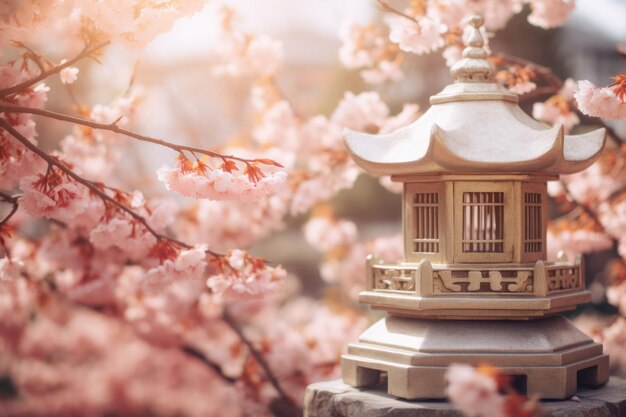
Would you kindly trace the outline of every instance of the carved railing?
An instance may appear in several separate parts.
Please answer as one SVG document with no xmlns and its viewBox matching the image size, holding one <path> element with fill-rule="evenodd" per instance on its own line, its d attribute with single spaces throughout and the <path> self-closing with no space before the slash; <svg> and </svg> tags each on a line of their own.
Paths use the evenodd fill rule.
<svg viewBox="0 0 626 417">
<path fill-rule="evenodd" d="M 453 266 L 433 265 L 426 259 L 417 264 L 386 264 L 381 262 L 374 256 L 369 256 L 367 263 L 367 291 L 413 293 L 420 296 L 496 294 L 503 294 L 525 296 L 545 296 L 552 293 L 584 290 L 582 257 L 577 256 L 573 264 L 562 261 L 546 265 L 543 261 L 538 261 L 532 266 L 518 265 L 505 266 L 469 265 Z"/>
</svg>

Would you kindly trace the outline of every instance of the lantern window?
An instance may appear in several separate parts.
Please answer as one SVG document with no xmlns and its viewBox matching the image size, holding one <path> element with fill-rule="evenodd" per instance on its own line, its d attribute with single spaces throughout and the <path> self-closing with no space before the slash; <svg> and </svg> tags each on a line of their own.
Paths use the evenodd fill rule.
<svg viewBox="0 0 626 417">
<path fill-rule="evenodd" d="M 413 251 L 421 253 L 439 253 L 439 193 L 435 192 L 430 192 L 426 193 L 415 193 L 412 204 L 413 210 L 414 228 Z"/>
<path fill-rule="evenodd" d="M 504 252 L 504 192 L 464 192 L 462 202 L 462 248 L 463 252 Z"/>
<path fill-rule="evenodd" d="M 525 218 L 524 243 L 524 248 L 525 252 L 542 252 L 543 248 L 542 223 L 542 193 L 524 193 L 524 214 Z"/>
</svg>

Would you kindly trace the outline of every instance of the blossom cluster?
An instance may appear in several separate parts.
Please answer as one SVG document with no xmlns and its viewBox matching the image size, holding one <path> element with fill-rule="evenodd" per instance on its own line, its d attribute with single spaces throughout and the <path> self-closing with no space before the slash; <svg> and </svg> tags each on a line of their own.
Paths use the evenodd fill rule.
<svg viewBox="0 0 626 417">
<path fill-rule="evenodd" d="M 182 153 L 178 160 L 178 165 L 174 168 L 163 166 L 157 172 L 159 180 L 165 183 L 167 189 L 176 191 L 183 195 L 200 199 L 223 200 L 234 199 L 251 201 L 266 197 L 274 192 L 285 182 L 286 174 L 283 170 L 270 173 L 265 173 L 255 164 L 247 164 L 242 173 L 238 174 L 239 168 L 231 161 L 224 162 L 219 166 L 213 168 L 199 160 L 193 164 Z"/>
<path fill-rule="evenodd" d="M 530 5 L 531 12 L 528 17 L 528 22 L 536 26 L 546 29 L 560 26 L 565 22 L 575 6 L 575 0 L 482 0 L 467 2 L 460 0 L 449 0 L 436 2 L 412 1 L 405 9 L 394 9 L 387 0 L 381 2 L 383 10 L 389 12 L 385 20 L 385 24 L 361 24 L 351 21 L 345 23 L 340 32 L 342 46 L 339 52 L 340 60 L 349 69 L 360 69 L 361 75 L 366 82 L 373 84 L 398 81 L 404 76 L 401 66 L 405 53 L 421 55 L 428 54 L 444 48 L 443 55 L 449 67 L 460 59 L 463 46 L 464 18 L 470 14 L 481 14 L 485 20 L 484 40 L 488 40 L 488 33 L 504 28 L 509 20 L 516 14 L 521 12 L 525 3 Z M 517 88 L 516 93 L 521 94 L 528 91 Z M 527 88 L 534 88 L 531 83 L 527 83 Z"/>
<path fill-rule="evenodd" d="M 510 377 L 499 374 L 497 370 L 489 366 L 481 366 L 475 367 L 464 364 L 451 364 L 445 376 L 448 383 L 446 391 L 450 401 L 458 407 L 469 417 L 495 417 L 528 416 L 537 415 L 539 411 L 538 398 L 528 399 L 512 390 Z"/>
<path fill-rule="evenodd" d="M 598 117 L 608 120 L 622 120 L 626 119 L 626 76 L 620 75 L 615 77 L 616 81 L 612 86 L 606 87 L 597 87 L 591 82 L 584 80 L 579 82 L 578 89 L 575 96 L 579 108 L 582 112 L 591 116 Z"/>
</svg>

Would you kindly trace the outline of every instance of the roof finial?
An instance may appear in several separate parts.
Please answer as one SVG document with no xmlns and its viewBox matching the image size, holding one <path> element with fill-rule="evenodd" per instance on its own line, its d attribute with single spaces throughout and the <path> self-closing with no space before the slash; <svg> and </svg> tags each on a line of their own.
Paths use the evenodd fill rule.
<svg viewBox="0 0 626 417">
<path fill-rule="evenodd" d="M 494 68 L 487 60 L 488 54 L 484 47 L 484 40 L 482 35 L 480 29 L 484 22 L 483 16 L 475 15 L 469 18 L 469 23 L 472 28 L 465 42 L 466 47 L 463 52 L 462 57 L 464 57 L 451 68 L 451 72 L 457 82 L 490 82 L 492 79 Z"/>
</svg>

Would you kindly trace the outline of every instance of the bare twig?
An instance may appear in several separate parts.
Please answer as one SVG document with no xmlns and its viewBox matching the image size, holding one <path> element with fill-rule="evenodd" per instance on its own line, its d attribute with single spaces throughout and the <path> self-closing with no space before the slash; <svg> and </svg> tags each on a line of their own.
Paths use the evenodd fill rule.
<svg viewBox="0 0 626 417">
<path fill-rule="evenodd" d="M 500 59 L 508 63 L 526 67 L 530 67 L 538 73 L 541 74 L 550 86 L 558 90 L 563 86 L 563 82 L 560 78 L 556 76 L 552 70 L 546 67 L 529 60 L 503 53 L 495 53 L 491 55 L 496 59 Z"/>
<path fill-rule="evenodd" d="M 9 105 L 5 104 L 0 104 L 0 112 L 11 113 L 22 113 L 33 114 L 49 118 L 68 122 L 89 127 L 94 129 L 105 130 L 120 134 L 137 140 L 154 144 L 169 148 L 178 152 L 186 151 L 205 155 L 225 160 L 233 160 L 241 162 L 247 165 L 258 163 L 269 165 L 276 165 L 274 161 L 268 162 L 268 160 L 262 159 L 248 159 L 230 155 L 226 155 L 216 152 L 200 148 L 184 145 L 175 144 L 167 141 L 139 134 L 119 127 L 116 120 L 110 123 L 100 123 L 81 118 L 58 113 L 42 109 Z"/>
<path fill-rule="evenodd" d="M 24 146 L 47 162 L 49 167 L 56 167 L 69 177 L 78 183 L 88 188 L 91 192 L 99 197 L 104 203 L 113 205 L 130 216 L 136 221 L 143 225 L 147 231 L 155 237 L 159 241 L 165 240 L 185 248 L 192 248 L 188 244 L 161 234 L 155 231 L 148 223 L 145 218 L 128 207 L 108 195 L 103 191 L 94 183 L 82 177 L 74 172 L 60 160 L 49 155 L 40 149 L 21 134 L 4 119 L 0 117 L 0 128 L 6 131 Z M 215 257 L 220 257 L 224 255 L 210 250 L 206 250 L 207 253 Z"/>
<path fill-rule="evenodd" d="M 397 15 L 407 19 L 414 23 L 419 25 L 419 22 L 413 17 L 393 7 L 385 1 L 383 0 L 376 0 L 383 10 Z"/>
<path fill-rule="evenodd" d="M 0 221 L 0 228 L 2 228 L 10 219 L 17 211 L 19 206 L 18 197 L 10 195 L 4 192 L 0 191 L 0 199 L 5 202 L 12 204 L 12 208 L 10 212 Z"/>
<path fill-rule="evenodd" d="M 230 384 L 234 383 L 238 380 L 223 373 L 221 366 L 211 360 L 203 353 L 199 350 L 192 346 L 188 345 L 183 345 L 180 349 L 185 354 L 199 360 L 209 367 L 214 370 L 221 379 L 225 382 Z"/>
<path fill-rule="evenodd" d="M 254 346 L 251 341 L 247 339 L 239 325 L 226 309 L 223 314 L 223 320 L 237 335 L 246 346 L 251 354 L 259 365 L 263 370 L 270 383 L 278 393 L 282 400 L 288 404 L 295 406 L 295 403 L 291 397 L 285 392 L 277 378 L 274 374 L 271 368 L 263 356 Z"/>
<path fill-rule="evenodd" d="M 60 72 L 64 69 L 73 65 L 84 58 L 89 56 L 111 43 L 108 41 L 99 43 L 92 47 L 86 46 L 78 55 L 62 64 L 56 66 L 48 70 L 42 72 L 38 75 L 28 80 L 10 87 L 0 90 L 0 98 L 4 98 L 6 97 L 22 91 L 42 81 L 50 76 Z"/>
</svg>

